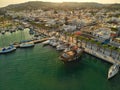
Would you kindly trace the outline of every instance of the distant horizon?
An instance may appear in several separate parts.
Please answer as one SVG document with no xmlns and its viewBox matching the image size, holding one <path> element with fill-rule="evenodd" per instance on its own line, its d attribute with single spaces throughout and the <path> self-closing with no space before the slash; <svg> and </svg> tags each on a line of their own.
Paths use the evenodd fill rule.
<svg viewBox="0 0 120 90">
<path fill-rule="evenodd" d="M 71 1 L 71 0 L 61 0 L 60 2 L 59 0 L 54 0 L 54 1 L 51 1 L 51 0 L 36 0 L 36 1 L 40 2 L 41 1 L 41 2 L 51 2 L 51 3 L 66 3 L 66 2 L 70 2 L 71 3 L 73 2 L 73 3 L 99 3 L 99 4 L 120 4 L 120 1 L 119 0 L 112 0 L 111 2 L 107 0 L 104 0 L 105 1 L 104 3 L 103 2 L 99 2 L 99 0 L 94 1 L 94 0 L 84 0 L 84 1 L 74 0 L 74 1 Z M 8 2 L 6 0 L 2 0 L 0 4 L 0 8 L 8 6 L 8 5 L 21 4 L 21 3 L 27 3 L 27 2 L 35 2 L 35 0 L 21 0 L 19 1 L 20 0 L 12 1 L 12 0 L 9 0 Z M 108 1 L 107 3 L 106 1 Z M 100 0 L 101 1 L 101 0 Z M 114 1 L 114 2 L 113 2 Z M 105 3 L 106 2 L 106 3 Z"/>
</svg>

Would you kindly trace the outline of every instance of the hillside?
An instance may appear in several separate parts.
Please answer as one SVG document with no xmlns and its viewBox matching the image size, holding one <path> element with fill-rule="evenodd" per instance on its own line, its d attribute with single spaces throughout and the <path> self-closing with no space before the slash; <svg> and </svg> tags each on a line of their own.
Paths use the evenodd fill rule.
<svg viewBox="0 0 120 90">
<path fill-rule="evenodd" d="M 46 9 L 52 9 L 50 8 L 59 9 L 67 9 L 82 8 L 104 8 L 102 7 L 107 8 L 119 8 L 120 10 L 120 4 L 106 4 L 92 3 L 93 2 L 89 3 L 88 2 L 82 3 L 70 2 L 56 3 L 46 2 L 36 1 L 32 1 L 30 2 L 29 2 L 17 4 L 8 5 L 7 7 L 1 8 L 3 9 L 12 10 L 19 11 L 23 10 L 27 9 L 25 10 L 32 9 L 39 9 L 37 8 Z"/>
</svg>

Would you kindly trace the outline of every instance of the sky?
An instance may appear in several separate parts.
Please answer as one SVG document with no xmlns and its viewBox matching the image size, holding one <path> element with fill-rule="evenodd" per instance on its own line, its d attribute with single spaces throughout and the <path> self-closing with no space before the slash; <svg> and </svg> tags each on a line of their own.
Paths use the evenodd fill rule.
<svg viewBox="0 0 120 90">
<path fill-rule="evenodd" d="M 10 4 L 16 4 L 30 1 L 38 1 L 51 2 L 92 2 L 105 3 L 120 3 L 120 0 L 0 0 L 0 7 L 2 7 L 6 6 Z"/>
</svg>

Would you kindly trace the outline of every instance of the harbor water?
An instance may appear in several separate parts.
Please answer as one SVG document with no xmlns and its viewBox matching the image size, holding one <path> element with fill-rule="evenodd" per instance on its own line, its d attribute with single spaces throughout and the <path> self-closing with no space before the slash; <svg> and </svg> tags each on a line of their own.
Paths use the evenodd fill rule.
<svg viewBox="0 0 120 90">
<path fill-rule="evenodd" d="M 43 47 L 42 48 L 42 44 L 36 44 L 35 47 L 23 49 L 18 48 L 15 52 L 9 53 L 4 55 L 0 55 L 0 90 L 120 90 L 120 84 L 119 86 L 120 80 L 120 73 L 119 73 L 113 78 L 109 80 L 107 80 L 107 76 L 108 70 L 111 65 L 112 64 L 110 64 L 90 55 L 86 54 L 83 54 L 79 61 L 65 64 L 59 60 L 59 58 L 60 52 L 58 52 L 53 48 L 49 46 Z M 4 35 L 5 36 L 1 38 L 1 34 L 0 37 L 0 46 L 2 47 L 11 43 L 14 41 L 20 41 L 21 39 L 21 33 L 22 32 L 18 31 L 11 34 L 9 32 Z M 27 30 L 24 31 L 24 35 L 26 39 L 30 38 L 31 36 L 29 35 Z"/>
</svg>

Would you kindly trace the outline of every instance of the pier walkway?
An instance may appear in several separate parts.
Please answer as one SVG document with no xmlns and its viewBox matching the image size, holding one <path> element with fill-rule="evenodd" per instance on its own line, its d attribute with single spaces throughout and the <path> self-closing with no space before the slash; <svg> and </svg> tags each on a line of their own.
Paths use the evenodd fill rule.
<svg viewBox="0 0 120 90">
<path fill-rule="evenodd" d="M 85 51 L 87 53 L 99 58 L 106 61 L 107 62 L 112 63 L 113 64 L 117 62 L 119 65 L 120 63 L 120 61 L 116 60 L 109 56 L 107 56 L 101 53 L 95 51 L 88 48 L 85 48 L 84 52 Z"/>
<path fill-rule="evenodd" d="M 49 39 L 50 38 L 42 38 L 44 39 L 33 40 L 29 42 L 34 42 L 34 44 L 40 43 L 45 41 Z M 16 44 L 18 45 L 14 45 L 14 47 L 19 48 L 20 46 L 20 44 Z"/>
</svg>

